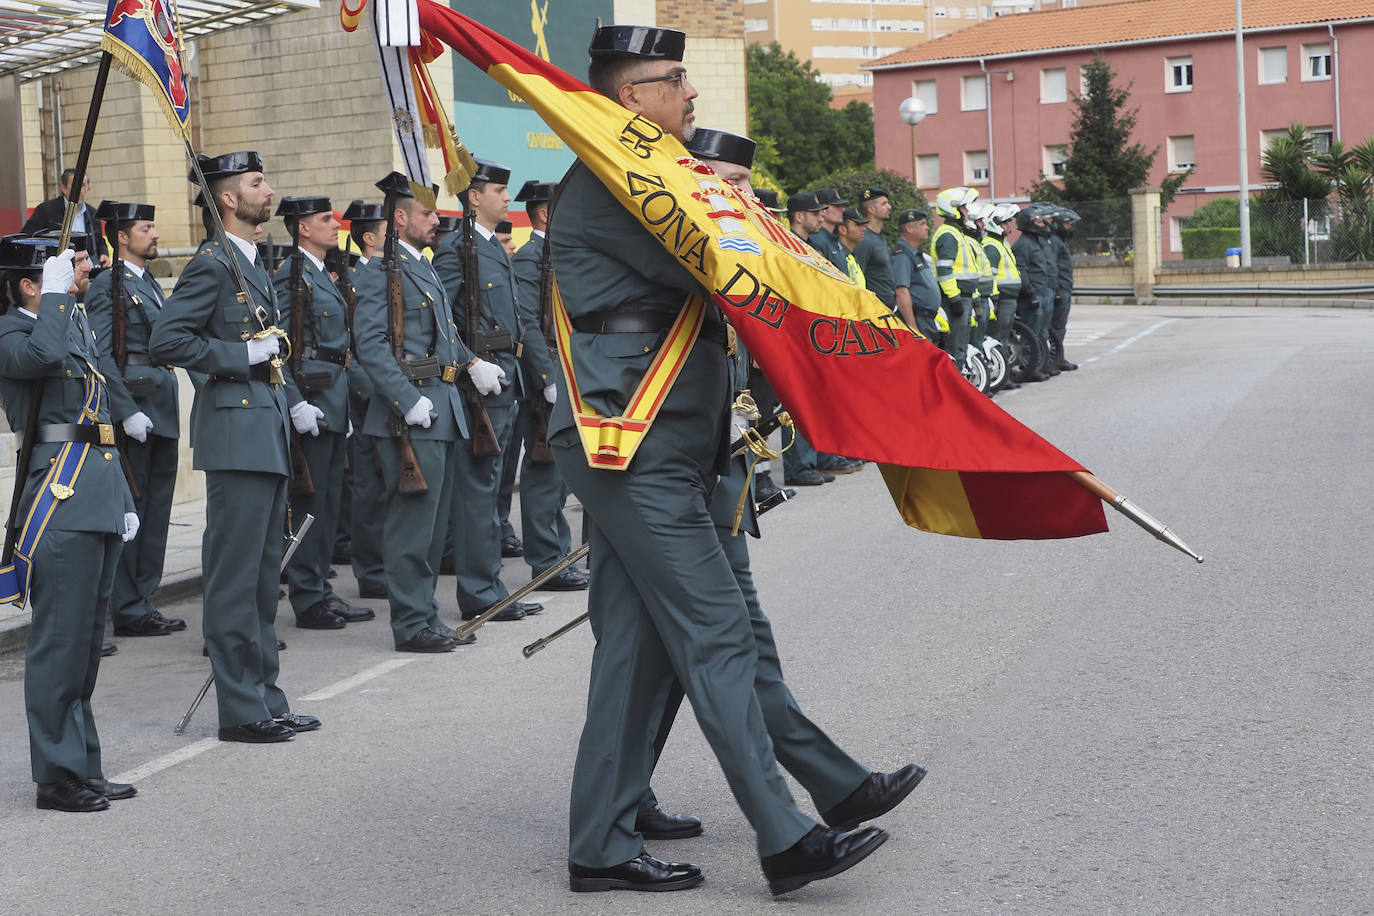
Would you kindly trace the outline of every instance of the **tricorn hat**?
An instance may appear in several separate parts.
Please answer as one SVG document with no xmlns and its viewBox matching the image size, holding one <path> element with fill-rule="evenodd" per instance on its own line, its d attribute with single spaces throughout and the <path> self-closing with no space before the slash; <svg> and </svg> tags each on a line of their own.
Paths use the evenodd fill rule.
<svg viewBox="0 0 1374 916">
<path fill-rule="evenodd" d="M 756 145 L 755 141 L 746 137 L 723 130 L 704 128 L 697 128 L 685 147 L 696 158 L 728 162 L 748 168 L 752 168 Z"/>
<path fill-rule="evenodd" d="M 472 178 L 472 182 L 484 182 L 502 185 L 508 185 L 512 170 L 500 164 L 489 160 L 474 157 L 477 169 Z"/>
<path fill-rule="evenodd" d="M 530 179 L 523 184 L 514 199 L 515 201 L 530 204 L 547 202 L 551 200 L 557 187 L 555 182 L 542 182 L 536 179 Z"/>
<path fill-rule="evenodd" d="M 754 197 L 767 209 L 776 214 L 783 212 L 778 192 L 768 188 L 754 188 Z"/>
<path fill-rule="evenodd" d="M 137 221 L 153 221 L 155 212 L 155 206 L 150 204 L 106 200 L 101 202 L 96 211 L 96 219 L 107 222 L 112 221 L 121 224 Z"/>
<path fill-rule="evenodd" d="M 246 173 L 263 171 L 263 160 L 257 151 L 240 151 L 213 157 L 197 154 L 197 161 L 206 180 Z M 198 184 L 194 168 L 188 175 L 188 180 Z"/>
<path fill-rule="evenodd" d="M 589 47 L 589 54 L 593 59 L 625 56 L 676 61 L 682 61 L 685 50 L 686 33 L 671 29 L 631 25 L 598 26 Z"/>
<path fill-rule="evenodd" d="M 359 199 L 351 201 L 349 205 L 342 214 L 343 219 L 349 221 L 369 221 L 382 220 L 386 218 L 383 204 L 367 203 Z"/>
<path fill-rule="evenodd" d="M 276 212 L 277 216 L 285 218 L 294 218 L 298 219 L 323 212 L 332 211 L 332 204 L 328 197 L 316 196 L 282 197 Z"/>
</svg>

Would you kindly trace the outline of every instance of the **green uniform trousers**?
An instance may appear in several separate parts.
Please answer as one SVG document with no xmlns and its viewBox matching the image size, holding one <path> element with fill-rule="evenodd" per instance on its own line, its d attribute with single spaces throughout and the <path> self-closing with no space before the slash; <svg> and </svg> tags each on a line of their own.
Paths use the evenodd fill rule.
<svg viewBox="0 0 1374 916">
<path fill-rule="evenodd" d="M 397 440 L 377 437 L 374 442 L 382 467 L 382 480 L 386 489 L 386 504 L 382 535 L 383 560 L 394 641 L 398 645 L 409 640 L 427 626 L 433 627 L 440 623 L 435 593 L 454 487 L 454 449 L 465 443 L 432 439 L 412 439 L 412 447 L 428 487 L 425 493 L 402 494 L 397 491 L 398 452 Z"/>
<path fill-rule="evenodd" d="M 502 452 L 490 457 L 474 457 L 470 438 L 457 442 L 455 448 L 455 488 L 450 511 L 448 539 L 452 546 L 457 582 L 457 602 L 461 613 L 473 615 L 507 597 L 509 592 L 502 581 L 501 527 L 497 509 L 503 456 L 514 430 L 516 402 L 503 405 L 488 405 L 486 409 Z"/>
<path fill-rule="evenodd" d="M 141 523 L 137 537 L 124 546 L 118 562 L 111 597 L 111 614 L 116 624 L 132 622 L 155 610 L 150 599 L 160 584 L 162 578 L 178 464 L 178 440 L 150 434 L 144 444 L 128 438 L 121 449 L 141 496 L 133 501 Z"/>
<path fill-rule="evenodd" d="M 572 550 L 571 533 L 564 511 L 568 490 L 555 463 L 535 463 L 529 458 L 534 434 L 533 414 L 527 402 L 520 401 L 513 436 L 503 459 L 502 486 L 498 512 L 502 522 L 501 536 L 514 535 L 514 530 L 508 521 L 514 481 L 518 469 L 520 486 L 521 534 L 525 562 L 530 566 L 534 578 L 566 556 Z"/>
<path fill-rule="evenodd" d="M 286 572 L 290 602 L 295 613 L 300 615 L 318 602 L 336 597 L 328 579 L 339 516 L 344 482 L 344 470 L 347 441 L 344 432 L 323 431 L 317 436 L 299 436 L 300 445 L 315 491 L 311 496 L 290 496 L 293 524 L 298 527 L 307 514 L 314 514 L 314 521 L 288 564 Z"/>
<path fill-rule="evenodd" d="M 250 471 L 206 470 L 206 526 L 202 542 L 202 565 L 204 573 L 203 632 L 214 676 L 220 728 L 227 728 L 272 718 L 290 711 L 285 695 L 276 685 L 279 663 L 275 626 L 280 565 L 283 554 L 287 479 L 284 475 Z"/>
<path fill-rule="evenodd" d="M 375 438 L 362 434 L 360 418 L 353 436 L 349 438 L 350 456 L 350 468 L 346 485 L 350 487 L 350 519 L 351 565 L 360 590 L 381 591 L 386 587 L 381 543 L 382 527 L 376 522 L 384 517 L 386 502 L 386 489 L 377 466 Z M 359 418 L 364 414 L 360 412 L 355 415 Z"/>
<path fill-rule="evenodd" d="M 36 783 L 54 783 L 67 772 L 84 779 L 102 778 L 101 752 L 91 704 L 101 657 L 105 617 L 122 542 L 119 535 L 84 531 L 49 530 L 44 533 L 33 555 L 30 594 L 32 617 L 25 662 L 24 689 L 33 778 Z"/>
</svg>

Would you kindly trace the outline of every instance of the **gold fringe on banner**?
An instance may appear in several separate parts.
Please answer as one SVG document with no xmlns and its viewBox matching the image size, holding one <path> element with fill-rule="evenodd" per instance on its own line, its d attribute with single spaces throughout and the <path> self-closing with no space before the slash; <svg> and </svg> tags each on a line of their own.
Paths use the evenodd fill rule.
<svg viewBox="0 0 1374 916">
<path fill-rule="evenodd" d="M 101 46 L 102 50 L 110 54 L 115 67 L 126 75 L 151 89 L 171 127 L 177 135 L 178 139 L 185 140 L 189 137 L 186 126 L 180 120 L 165 88 L 149 69 L 146 60 L 136 51 L 107 33 L 102 39 Z"/>
</svg>

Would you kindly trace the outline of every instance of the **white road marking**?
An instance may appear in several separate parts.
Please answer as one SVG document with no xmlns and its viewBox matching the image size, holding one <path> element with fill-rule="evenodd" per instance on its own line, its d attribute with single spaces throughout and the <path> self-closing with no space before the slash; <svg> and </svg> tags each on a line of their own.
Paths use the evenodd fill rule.
<svg viewBox="0 0 1374 916">
<path fill-rule="evenodd" d="M 1180 319 L 1174 318 L 1169 318 L 1160 321 L 1119 344 L 1102 356 L 1096 356 L 1085 359 L 1084 362 L 1091 362 L 1096 361 L 1104 356 L 1111 355 L 1119 352 L 1136 342 L 1151 334 L 1162 327 Z"/>
<path fill-rule="evenodd" d="M 218 738 L 205 738 L 154 759 L 130 770 L 110 778 L 110 782 L 125 783 L 136 783 L 166 769 L 191 759 L 220 745 Z"/>
<path fill-rule="evenodd" d="M 359 685 L 398 668 L 416 661 L 414 657 L 393 659 L 378 664 L 315 692 L 300 698 L 300 702 L 316 702 L 330 699 Z"/>
</svg>

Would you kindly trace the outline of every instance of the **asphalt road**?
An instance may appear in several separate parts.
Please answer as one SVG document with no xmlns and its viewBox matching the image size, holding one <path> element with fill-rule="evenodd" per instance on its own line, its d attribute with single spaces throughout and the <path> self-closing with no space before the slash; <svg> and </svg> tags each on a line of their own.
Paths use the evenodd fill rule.
<svg viewBox="0 0 1374 916">
<path fill-rule="evenodd" d="M 199 601 L 162 609 L 193 621 L 190 633 L 125 641 L 103 666 L 96 701 L 108 776 L 137 779 L 140 796 L 89 816 L 35 810 L 22 703 L 22 658 L 0 664 L 0 913 L 753 913 L 772 906 L 805 913 L 1353 913 L 1374 911 L 1374 764 L 1374 686 L 1370 500 L 1374 315 L 1364 312 L 1076 307 L 1068 347 L 1083 369 L 999 398 L 999 403 L 1165 522 L 1208 559 L 1200 567 L 1112 513 L 1110 533 L 1076 541 L 995 543 L 937 537 L 903 528 L 874 467 L 803 494 L 767 517 L 765 539 L 750 544 L 764 605 L 773 618 L 790 682 L 804 708 L 859 759 L 885 770 L 919 759 L 931 775 L 905 804 L 881 820 L 893 840 L 855 870 L 770 903 L 747 828 L 691 716 L 684 711 L 654 783 L 666 808 L 703 817 L 704 837 L 650 846 L 659 856 L 701 864 L 708 882 L 683 894 L 570 894 L 565 887 L 567 789 L 584 703 L 591 639 L 585 628 L 526 661 L 519 648 L 584 609 L 584 594 L 548 596 L 542 617 L 484 627 L 477 645 L 432 658 L 395 654 L 381 620 L 333 632 L 296 631 L 285 617 L 282 683 L 297 710 L 322 716 L 324 728 L 280 746 L 218 744 L 211 699 L 181 739 L 170 733 L 208 669 L 198 650 Z M 441 603 L 453 619 L 452 579 L 441 579 Z M 508 560 L 509 581 L 523 582 L 528 568 Z"/>
</svg>

